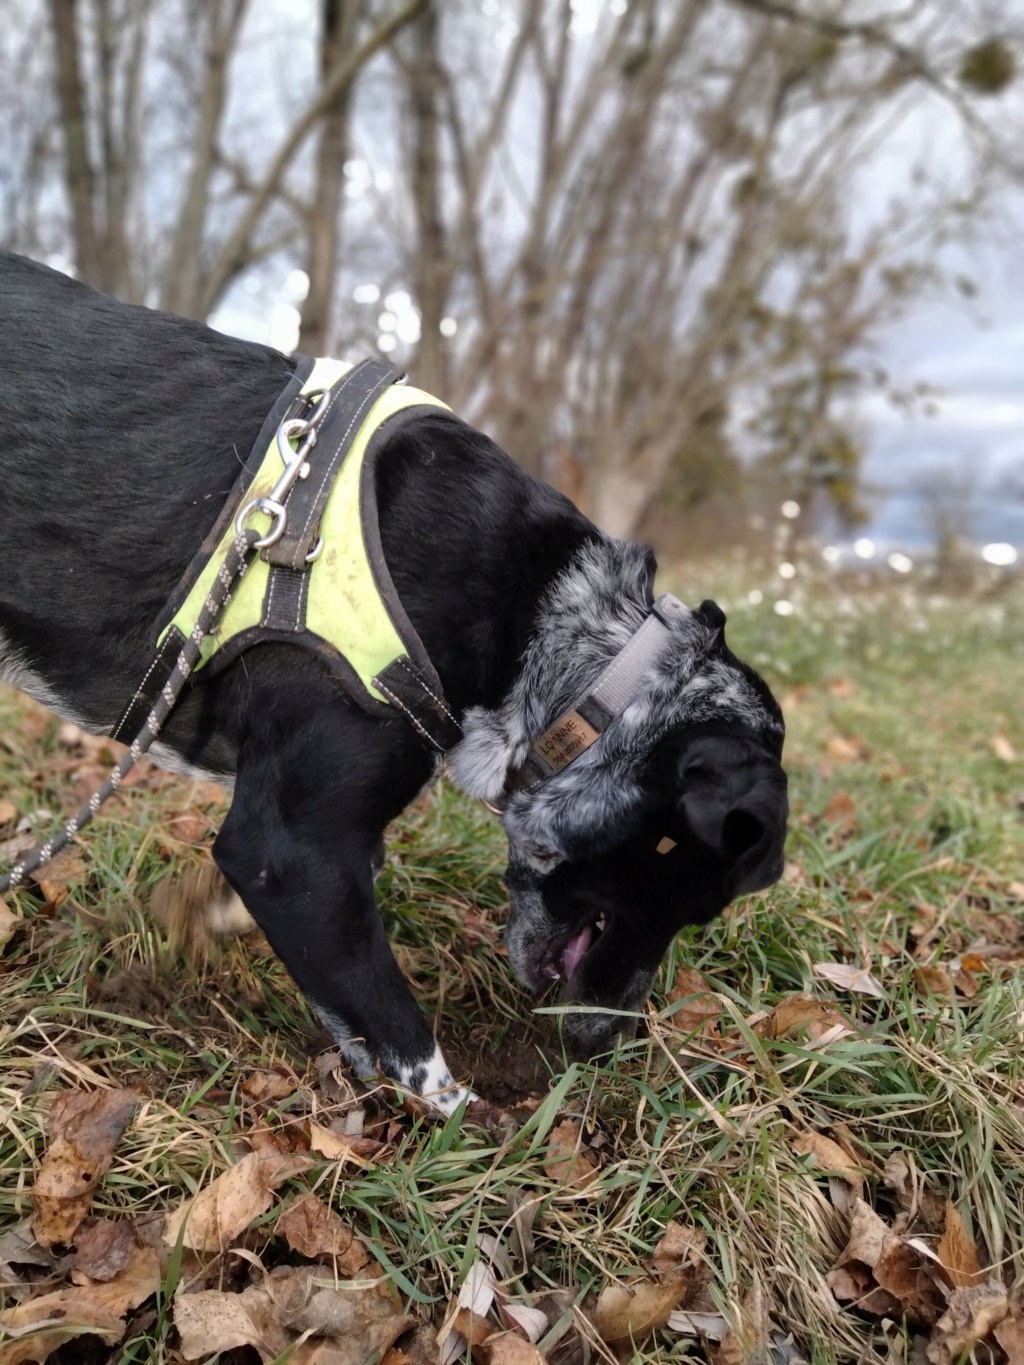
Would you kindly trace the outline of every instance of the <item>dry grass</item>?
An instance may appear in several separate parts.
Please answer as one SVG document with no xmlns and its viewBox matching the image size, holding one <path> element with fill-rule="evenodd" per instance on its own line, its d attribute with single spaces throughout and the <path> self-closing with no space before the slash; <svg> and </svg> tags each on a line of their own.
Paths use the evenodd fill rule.
<svg viewBox="0 0 1024 1365">
<path fill-rule="evenodd" d="M 709 565 L 688 600 L 717 592 L 729 611 L 732 646 L 757 662 L 786 701 L 794 814 L 787 879 L 768 895 L 748 898 L 705 932 L 685 934 L 674 947 L 642 1037 L 600 1064 L 565 1066 L 552 1002 L 531 1002 L 514 986 L 500 952 L 502 843 L 491 817 L 447 788 L 419 804 L 393 833 L 380 889 L 384 915 L 401 961 L 452 1055 L 505 1107 L 534 1095 L 513 1126 L 415 1124 L 385 1105 L 367 1110 L 387 1144 L 381 1160 L 363 1169 L 323 1161 L 306 1179 L 355 1225 L 415 1311 L 438 1322 L 473 1259 L 481 1231 L 508 1241 L 517 1200 L 537 1204 L 534 1256 L 516 1271 L 521 1292 L 568 1286 L 582 1295 L 637 1276 L 671 1218 L 706 1231 L 707 1301 L 735 1324 L 761 1314 L 764 1360 L 909 1360 L 915 1327 L 839 1306 L 825 1279 L 849 1236 L 826 1177 L 792 1146 L 807 1129 L 840 1137 L 866 1171 L 868 1197 L 889 1222 L 898 1211 L 885 1163 L 901 1152 L 928 1189 L 960 1206 L 983 1256 L 1010 1283 L 1024 1279 L 1024 823 L 1024 730 L 1019 703 L 1024 677 L 1024 606 L 1012 587 L 978 601 L 943 601 L 923 588 L 853 589 L 801 571 L 794 618 L 744 605 L 752 568 Z M 202 862 L 219 814 L 216 791 L 149 771 L 102 816 L 60 885 L 10 898 L 27 923 L 4 950 L 0 975 L 0 1229 L 26 1214 L 53 1093 L 70 1085 L 136 1084 L 145 1097 L 96 1198 L 99 1213 L 138 1215 L 172 1206 L 233 1162 L 262 1129 L 302 1147 L 311 1111 L 327 1123 L 348 1101 L 314 1066 L 325 1040 L 279 966 L 258 940 L 230 941 L 186 954 L 147 914 L 153 887 Z M 56 722 L 9 693 L 0 696 L 0 792 L 45 827 L 77 800 L 102 756 L 62 743 Z M 583 1145 L 599 1174 L 582 1191 L 544 1171 L 548 1140 L 566 1112 L 583 1117 Z M 847 1027 L 829 1040 L 771 1035 L 774 1007 L 798 994 L 817 1000 Z M 126 1344 L 88 1359 L 175 1360 L 175 1334 L 160 1303 Z M 707 1361 L 706 1343 L 662 1332 L 635 1345 L 633 1360 Z M 829 961 L 865 967 L 881 987 L 880 998 L 836 989 L 813 971 Z M 240 1085 L 258 1067 L 275 1067 L 295 1081 L 289 1099 L 254 1103 Z M 953 993 L 929 994 L 920 969 L 950 964 L 966 973 Z M 713 999 L 699 1019 L 682 968 L 700 972 Z M 272 1263 L 276 1246 L 257 1226 L 246 1245 Z"/>
</svg>

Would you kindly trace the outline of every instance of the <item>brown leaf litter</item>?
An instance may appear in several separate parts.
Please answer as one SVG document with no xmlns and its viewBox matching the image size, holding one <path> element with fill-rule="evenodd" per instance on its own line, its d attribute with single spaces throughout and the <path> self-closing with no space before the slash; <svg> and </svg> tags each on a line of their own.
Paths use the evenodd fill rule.
<svg viewBox="0 0 1024 1365">
<path fill-rule="evenodd" d="M 122 1339 L 126 1328 L 125 1315 L 156 1292 L 161 1282 L 163 1269 L 160 1254 L 155 1248 L 133 1239 L 125 1263 L 109 1280 L 93 1279 L 81 1272 L 75 1272 L 76 1284 L 41 1295 L 0 1313 L 0 1365 L 21 1365 L 25 1362 L 43 1362 L 58 1347 L 82 1335 L 98 1335 L 106 1345 L 114 1345 Z"/>
<path fill-rule="evenodd" d="M 543 1170 L 550 1180 L 564 1189 L 585 1193 L 598 1177 L 599 1172 L 595 1161 L 588 1152 L 582 1150 L 582 1125 L 567 1118 L 553 1129 L 549 1138 L 547 1155 L 543 1162 Z"/>
<path fill-rule="evenodd" d="M 309 1158 L 297 1153 L 283 1154 L 272 1151 L 251 1152 L 168 1215 L 163 1236 L 164 1243 L 172 1247 L 181 1239 L 182 1245 L 194 1251 L 212 1253 L 225 1251 L 241 1233 L 272 1207 L 274 1190 L 285 1181 L 307 1170 L 312 1163 Z"/>
<path fill-rule="evenodd" d="M 600 1293 L 596 1311 L 595 1325 L 602 1338 L 610 1344 L 636 1340 L 667 1324 L 671 1314 L 680 1304 L 686 1295 L 688 1286 L 686 1280 L 680 1279 L 665 1284 L 648 1281 L 631 1284 L 614 1284 L 606 1286 Z"/>
<path fill-rule="evenodd" d="M 754 1032 L 773 1039 L 797 1039 L 806 1034 L 813 1043 L 850 1035 L 853 1031 L 833 1003 L 823 1002 L 807 995 L 797 994 L 778 1001 L 769 1014 L 754 1024 Z"/>
<path fill-rule="evenodd" d="M 827 962 L 813 964 L 814 974 L 838 987 L 854 993 L 866 995 L 881 999 L 885 999 L 885 991 L 867 968 L 859 968 L 851 964 Z"/>
<path fill-rule="evenodd" d="M 416 1319 L 398 1312 L 393 1290 L 382 1280 L 358 1286 L 342 1284 L 318 1267 L 279 1266 L 240 1293 L 206 1290 L 175 1295 L 173 1318 L 179 1334 L 181 1355 L 188 1361 L 205 1359 L 213 1354 L 244 1346 L 254 1347 L 266 1365 L 288 1352 L 291 1365 L 363 1365 L 368 1358 L 386 1353 L 401 1336 L 416 1325 Z"/>
<path fill-rule="evenodd" d="M 124 1131 L 139 1099 L 139 1092 L 133 1089 L 90 1090 L 59 1093 L 53 1104 L 49 1122 L 49 1140 L 33 1190 L 35 1237 L 42 1247 L 71 1243 L 90 1206 L 96 1186 L 112 1160 L 114 1147 Z"/>
<path fill-rule="evenodd" d="M 363 1270 L 370 1261 L 370 1255 L 365 1245 L 341 1219 L 313 1193 L 307 1193 L 294 1200 L 277 1220 L 276 1235 L 284 1237 L 290 1247 L 306 1258 L 331 1257 L 339 1275 L 352 1276 Z"/>
<path fill-rule="evenodd" d="M 697 970 L 680 965 L 677 969 L 673 984 L 665 994 L 668 1005 L 677 1007 L 667 1012 L 667 1022 L 680 1033 L 706 1038 L 718 1037 L 721 1006 L 705 978 Z"/>
<path fill-rule="evenodd" d="M 927 1335 L 919 1338 L 928 1365 L 955 1365 L 977 1347 L 986 1347 L 985 1359 L 996 1360 L 993 1350 L 1001 1346 L 1007 1365 L 1024 1365 L 1024 1312 L 994 1273 L 983 1268 L 980 1253 L 960 1210 L 948 1200 L 937 1219 L 937 1196 L 918 1185 L 908 1161 L 895 1153 L 886 1164 L 883 1179 L 902 1207 L 896 1221 L 906 1229 L 917 1217 L 933 1230 L 942 1222 L 942 1235 L 935 1244 L 889 1225 L 857 1193 L 852 1195 L 849 1219 L 849 1241 L 826 1280 L 842 1306 L 879 1318 L 904 1319 L 913 1326 L 926 1329 Z"/>
<path fill-rule="evenodd" d="M 944 1297 L 923 1256 L 902 1237 L 893 1232 L 863 1198 L 855 1195 L 851 1202 L 849 1243 L 826 1279 L 836 1299 L 879 1317 L 906 1316 L 911 1323 L 929 1325 L 935 1323 L 942 1312 Z"/>
<path fill-rule="evenodd" d="M 0 899 L 0 952 L 13 937 L 17 930 L 22 927 L 24 922 L 21 917 L 12 912 L 2 899 Z"/>
</svg>

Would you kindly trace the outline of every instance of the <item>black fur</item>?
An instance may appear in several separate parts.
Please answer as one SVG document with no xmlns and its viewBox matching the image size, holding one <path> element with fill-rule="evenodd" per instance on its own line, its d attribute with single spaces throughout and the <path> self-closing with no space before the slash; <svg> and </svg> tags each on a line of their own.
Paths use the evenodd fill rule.
<svg viewBox="0 0 1024 1365">
<path fill-rule="evenodd" d="M 0 253 L 0 674 L 94 731 L 108 731 L 150 661 L 155 620 L 213 522 L 292 366 L 282 355 L 164 314 L 121 305 L 26 259 Z M 365 1040 L 362 1055 L 416 1090 L 435 1089 L 445 1078 L 434 1040 L 391 955 L 375 906 L 372 882 L 382 831 L 431 777 L 435 763 L 403 718 L 371 719 L 353 705 L 314 655 L 290 645 L 263 644 L 211 678 L 200 671 L 162 733 L 164 755 L 235 781 L 233 804 L 215 845 L 215 857 L 305 994 L 339 1036 Z M 452 416 L 427 414 L 391 438 L 377 465 L 381 537 L 394 584 L 458 714 L 488 714 L 507 703 L 536 633 L 543 602 L 568 571 L 609 543 L 565 498 L 520 471 L 491 441 Z M 725 718 L 652 746 L 642 796 L 611 847 L 598 837 L 544 878 L 524 866 L 513 837 L 509 884 L 526 881 L 560 936 L 597 902 L 614 904 L 613 923 L 588 954 L 588 986 L 576 996 L 611 1006 L 633 996 L 622 979 L 649 981 L 666 944 L 682 923 L 709 919 L 736 893 L 775 877 L 785 822 L 784 783 L 774 742 Z M 703 798 L 687 794 L 686 755 L 701 739 L 709 786 Z M 615 1025 L 577 1030 L 591 1047 L 609 1041 Z M 668 858 L 651 852 L 651 835 L 675 837 L 678 846 Z M 603 986 L 603 960 L 615 950 L 615 981 Z M 724 755 L 725 786 L 715 780 L 716 754 Z M 720 641 L 716 656 L 739 666 Z"/>
</svg>

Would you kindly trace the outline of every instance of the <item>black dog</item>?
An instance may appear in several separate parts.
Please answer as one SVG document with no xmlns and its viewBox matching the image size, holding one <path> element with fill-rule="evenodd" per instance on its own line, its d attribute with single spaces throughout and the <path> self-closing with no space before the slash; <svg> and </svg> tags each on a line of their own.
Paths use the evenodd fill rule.
<svg viewBox="0 0 1024 1365">
<path fill-rule="evenodd" d="M 782 714 L 762 680 L 728 651 L 717 605 L 678 610 L 667 622 L 668 645 L 651 664 L 625 709 L 584 753 L 537 788 L 509 781 L 548 726 L 578 702 L 651 612 L 654 560 L 648 549 L 607 539 L 561 495 L 522 473 L 490 440 L 441 410 L 423 412 L 388 438 L 376 467 L 380 537 L 393 582 L 465 733 L 449 755 L 451 776 L 464 791 L 500 806 L 510 845 L 508 947 L 516 972 L 534 990 L 561 976 L 569 1001 L 627 1012 L 642 1006 L 667 945 L 683 925 L 706 922 L 737 895 L 767 886 L 780 875 L 787 813 Z M 162 313 L 121 305 L 24 258 L 0 254 L 0 676 L 95 733 L 108 732 L 153 655 L 155 621 L 224 504 L 245 459 L 295 365 L 287 357 Z M 153 752 L 159 761 L 235 781 L 231 809 L 214 847 L 216 860 L 319 1015 L 352 1055 L 450 1112 L 462 1096 L 393 958 L 375 907 L 372 883 L 384 829 L 434 776 L 438 762 L 403 715 L 371 716 L 353 703 L 317 656 L 290 644 L 264 643 L 186 689 Z M 589 1052 L 605 1049 L 621 1029 L 622 1015 L 580 1011 L 568 1026 Z"/>
</svg>

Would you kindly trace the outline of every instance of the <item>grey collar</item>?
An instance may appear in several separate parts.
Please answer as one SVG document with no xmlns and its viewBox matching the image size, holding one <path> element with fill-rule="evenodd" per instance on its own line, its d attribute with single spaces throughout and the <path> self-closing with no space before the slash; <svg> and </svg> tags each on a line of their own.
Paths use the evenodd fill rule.
<svg viewBox="0 0 1024 1365">
<path fill-rule="evenodd" d="M 649 614 L 623 647 L 603 670 L 585 696 L 556 720 L 532 745 L 524 762 L 509 773 L 505 786 L 506 795 L 534 791 L 550 778 L 562 770 L 600 739 L 601 735 L 634 699 L 648 670 L 664 651 L 672 638 L 671 623 L 692 616 L 692 610 L 671 594 L 665 592 L 655 601 Z"/>
</svg>

